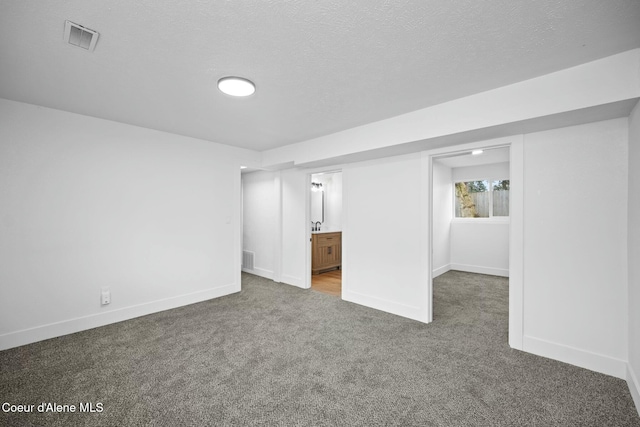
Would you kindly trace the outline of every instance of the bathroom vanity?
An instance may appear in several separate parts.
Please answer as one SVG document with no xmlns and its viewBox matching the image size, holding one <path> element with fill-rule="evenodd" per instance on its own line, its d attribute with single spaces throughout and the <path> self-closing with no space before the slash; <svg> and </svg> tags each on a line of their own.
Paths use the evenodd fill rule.
<svg viewBox="0 0 640 427">
<path fill-rule="evenodd" d="M 318 274 L 324 271 L 341 268 L 341 232 L 332 232 L 312 232 L 312 274 Z"/>
</svg>

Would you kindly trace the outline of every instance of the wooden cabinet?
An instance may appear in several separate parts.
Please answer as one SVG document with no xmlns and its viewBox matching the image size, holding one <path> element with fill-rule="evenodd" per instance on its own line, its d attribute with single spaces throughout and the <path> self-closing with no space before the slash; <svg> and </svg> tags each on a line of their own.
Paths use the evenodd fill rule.
<svg viewBox="0 0 640 427">
<path fill-rule="evenodd" d="M 320 233 L 312 234 L 312 274 L 318 274 L 323 271 L 334 269 L 339 269 L 341 266 L 341 232 L 329 232 L 325 233 Z"/>
</svg>

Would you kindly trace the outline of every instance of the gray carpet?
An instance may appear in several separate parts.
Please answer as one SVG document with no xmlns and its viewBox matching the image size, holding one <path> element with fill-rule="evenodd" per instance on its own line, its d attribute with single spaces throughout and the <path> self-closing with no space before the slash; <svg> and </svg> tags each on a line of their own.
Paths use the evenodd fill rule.
<svg viewBox="0 0 640 427">
<path fill-rule="evenodd" d="M 77 405 L 81 402 L 103 403 L 103 413 L 0 414 L 0 426 L 46 425 L 87 426 L 187 425 L 410 426 L 640 426 L 640 421 L 625 381 L 510 349 L 507 344 L 507 279 L 459 272 L 449 272 L 434 281 L 434 323 L 427 325 L 341 301 L 334 297 L 273 282 L 244 273 L 241 293 L 10 350 L 0 352 L 0 403 L 38 404 L 42 402 Z"/>
</svg>

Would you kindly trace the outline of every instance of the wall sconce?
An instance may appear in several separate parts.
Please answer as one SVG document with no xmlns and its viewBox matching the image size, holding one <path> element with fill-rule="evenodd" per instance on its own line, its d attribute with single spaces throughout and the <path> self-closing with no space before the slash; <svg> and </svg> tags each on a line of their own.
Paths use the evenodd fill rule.
<svg viewBox="0 0 640 427">
<path fill-rule="evenodd" d="M 311 182 L 311 191 L 315 192 L 319 191 L 323 191 L 323 187 L 322 183 Z"/>
</svg>

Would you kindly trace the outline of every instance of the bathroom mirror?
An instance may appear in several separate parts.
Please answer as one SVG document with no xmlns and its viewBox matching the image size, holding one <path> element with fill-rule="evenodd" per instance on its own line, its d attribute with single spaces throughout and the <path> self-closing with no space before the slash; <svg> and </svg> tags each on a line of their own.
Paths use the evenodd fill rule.
<svg viewBox="0 0 640 427">
<path fill-rule="evenodd" d="M 324 192 L 320 187 L 311 192 L 311 213 L 310 217 L 312 222 L 324 222 Z"/>
</svg>

